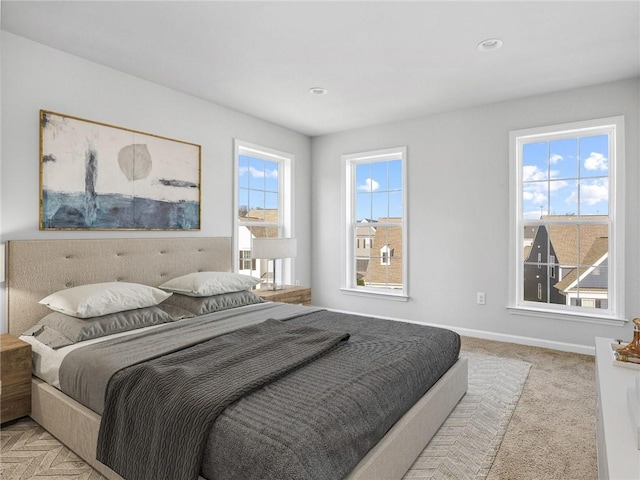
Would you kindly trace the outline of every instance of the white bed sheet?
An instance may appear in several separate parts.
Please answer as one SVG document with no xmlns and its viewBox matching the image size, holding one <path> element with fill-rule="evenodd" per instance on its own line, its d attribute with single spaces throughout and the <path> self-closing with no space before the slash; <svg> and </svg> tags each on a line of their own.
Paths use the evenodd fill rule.
<svg viewBox="0 0 640 480">
<path fill-rule="evenodd" d="M 159 327 L 160 325 L 151 326 L 119 333 L 84 341 L 58 349 L 54 349 L 42 343 L 34 337 L 29 335 L 23 335 L 18 338 L 32 346 L 32 374 L 56 388 L 60 389 L 59 378 L 59 369 L 65 357 L 72 351 L 85 346 L 111 339 L 125 336 L 150 330 Z"/>
</svg>

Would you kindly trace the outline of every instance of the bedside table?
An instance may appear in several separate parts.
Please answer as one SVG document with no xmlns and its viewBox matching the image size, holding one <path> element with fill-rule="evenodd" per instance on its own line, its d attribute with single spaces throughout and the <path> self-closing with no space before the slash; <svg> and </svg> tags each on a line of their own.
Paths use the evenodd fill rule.
<svg viewBox="0 0 640 480">
<path fill-rule="evenodd" d="M 31 414 L 31 381 L 32 365 L 31 346 L 15 337 L 8 334 L 1 334 L 0 340 L 0 424 Z"/>
<path fill-rule="evenodd" d="M 285 285 L 282 289 L 276 290 L 258 289 L 253 291 L 255 294 L 268 301 L 296 304 L 300 304 L 310 306 L 311 304 L 311 287 L 293 286 Z"/>
</svg>

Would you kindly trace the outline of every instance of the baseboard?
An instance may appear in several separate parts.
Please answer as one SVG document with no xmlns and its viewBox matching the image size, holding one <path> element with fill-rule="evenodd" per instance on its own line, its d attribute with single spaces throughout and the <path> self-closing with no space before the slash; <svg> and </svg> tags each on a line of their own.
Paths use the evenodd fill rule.
<svg viewBox="0 0 640 480">
<path fill-rule="evenodd" d="M 440 324 L 420 322 L 406 319 L 375 315 L 336 309 L 326 309 L 333 311 L 349 314 L 358 315 L 365 315 L 371 317 L 431 326 L 450 329 L 463 336 L 516 344 L 550 349 L 555 350 L 588 355 L 595 356 L 595 346 L 582 345 L 521 336 L 504 334 Z"/>
<path fill-rule="evenodd" d="M 477 330 L 454 327 L 445 327 L 451 329 L 464 336 L 517 344 L 544 348 L 561 351 L 595 356 L 595 346 L 591 346 L 567 343 L 528 337 L 495 333 Z"/>
</svg>

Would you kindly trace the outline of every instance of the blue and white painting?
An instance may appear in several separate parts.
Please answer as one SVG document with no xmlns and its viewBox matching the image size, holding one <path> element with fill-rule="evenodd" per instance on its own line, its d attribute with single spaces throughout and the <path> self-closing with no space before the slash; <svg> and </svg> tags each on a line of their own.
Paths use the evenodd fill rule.
<svg viewBox="0 0 640 480">
<path fill-rule="evenodd" d="M 41 229 L 75 229 L 200 230 L 200 170 L 201 146 L 47 111 L 40 111 L 41 186 Z"/>
</svg>

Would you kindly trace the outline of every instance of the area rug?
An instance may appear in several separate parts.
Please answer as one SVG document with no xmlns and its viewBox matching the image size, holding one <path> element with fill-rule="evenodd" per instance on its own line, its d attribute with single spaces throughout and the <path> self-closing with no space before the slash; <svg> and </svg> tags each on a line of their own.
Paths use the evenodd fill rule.
<svg viewBox="0 0 640 480">
<path fill-rule="evenodd" d="M 477 480 L 484 479 L 488 474 L 523 388 L 531 365 L 525 362 L 492 356 L 462 352 L 469 361 L 469 384 L 467 393 L 405 476 L 405 479 L 436 479 Z M 104 478 L 32 420 L 27 418 L 1 428 L 0 478 L 8 480 L 46 479 L 51 480 L 100 480 Z"/>
<path fill-rule="evenodd" d="M 65 480 L 101 480 L 105 478 L 58 441 L 30 418 L 25 418 L 0 429 L 1 442 L 0 447 L 0 479 L 5 480 L 26 480 L 30 479 Z"/>
<path fill-rule="evenodd" d="M 486 478 L 494 461 L 510 420 L 523 390 L 531 365 L 523 361 L 466 352 L 461 354 L 469 359 L 469 374 L 468 391 L 406 474 L 404 479 L 419 480 L 433 479 L 480 480 Z"/>
</svg>

